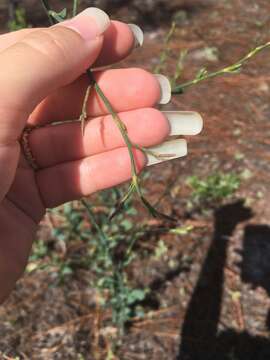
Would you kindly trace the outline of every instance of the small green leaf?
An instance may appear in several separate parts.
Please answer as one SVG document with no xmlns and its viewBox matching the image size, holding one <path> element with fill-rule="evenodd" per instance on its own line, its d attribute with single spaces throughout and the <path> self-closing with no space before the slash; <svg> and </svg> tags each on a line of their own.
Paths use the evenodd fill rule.
<svg viewBox="0 0 270 360">
<path fill-rule="evenodd" d="M 186 235 L 191 232 L 194 228 L 193 226 L 186 226 L 182 227 L 176 228 L 170 230 L 169 232 L 172 234 L 179 235 Z"/>
<path fill-rule="evenodd" d="M 140 301 L 144 300 L 146 295 L 146 291 L 141 289 L 134 289 L 128 294 L 127 301 L 129 305 L 131 305 L 138 301 Z"/>
<path fill-rule="evenodd" d="M 73 273 L 73 271 L 71 267 L 67 265 L 64 265 L 62 269 L 61 270 L 61 274 L 64 275 L 69 275 Z"/>
<path fill-rule="evenodd" d="M 57 14 L 63 19 L 65 19 L 67 16 L 67 8 L 65 8 Z"/>
<path fill-rule="evenodd" d="M 133 226 L 133 224 L 130 220 L 126 219 L 121 222 L 121 226 L 127 231 L 131 230 Z"/>
<path fill-rule="evenodd" d="M 203 69 L 200 69 L 196 75 L 196 79 L 200 79 L 200 80 L 204 78 L 208 75 L 208 72 L 206 68 L 201 68 Z"/>
<path fill-rule="evenodd" d="M 60 12 L 58 13 L 54 11 L 50 10 L 48 12 L 49 15 L 59 23 L 60 22 L 64 21 L 67 15 L 67 10 L 66 8 L 64 9 Z"/>
</svg>

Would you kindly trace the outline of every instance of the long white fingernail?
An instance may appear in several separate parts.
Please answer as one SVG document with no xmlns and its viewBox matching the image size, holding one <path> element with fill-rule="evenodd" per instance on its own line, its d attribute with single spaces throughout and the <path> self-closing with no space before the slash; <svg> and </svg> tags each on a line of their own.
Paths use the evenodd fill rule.
<svg viewBox="0 0 270 360">
<path fill-rule="evenodd" d="M 93 7 L 89 7 L 83 11 L 73 18 L 56 25 L 57 26 L 64 26 L 72 29 L 79 33 L 84 40 L 89 41 L 94 40 L 98 36 L 102 35 L 106 31 L 110 24 L 110 18 L 105 12 L 98 8 Z"/>
<path fill-rule="evenodd" d="M 141 28 L 138 26 L 134 24 L 128 24 L 128 25 L 132 32 L 134 37 L 134 48 L 137 48 L 142 46 L 144 41 L 144 34 Z M 111 68 L 112 66 L 113 65 L 109 65 L 105 66 L 92 68 L 92 71 L 103 71 Z"/>
<path fill-rule="evenodd" d="M 171 93 L 172 91 L 171 85 L 169 80 L 166 76 L 159 74 L 154 74 L 160 85 L 161 92 L 161 96 L 159 102 L 159 104 L 164 105 L 169 103 L 171 99 L 172 95 Z"/>
<path fill-rule="evenodd" d="M 186 140 L 182 139 L 174 139 L 176 140 L 167 141 L 157 146 L 147 149 L 154 153 L 153 155 L 151 154 L 147 154 L 147 166 L 149 166 L 160 163 L 166 161 L 172 160 L 177 158 L 186 156 L 187 154 L 187 144 Z M 158 157 L 154 156 L 154 154 L 158 156 Z"/>
<path fill-rule="evenodd" d="M 144 39 L 144 34 L 142 30 L 138 25 L 134 24 L 128 24 L 128 25 L 132 32 L 134 36 L 134 48 L 141 47 L 143 45 Z"/>
<path fill-rule="evenodd" d="M 182 135 L 195 135 L 199 134 L 202 130 L 203 126 L 203 120 L 200 114 L 196 112 L 182 111 L 164 111 L 163 113 L 168 120 L 170 125 L 170 132 L 169 136 Z"/>
</svg>

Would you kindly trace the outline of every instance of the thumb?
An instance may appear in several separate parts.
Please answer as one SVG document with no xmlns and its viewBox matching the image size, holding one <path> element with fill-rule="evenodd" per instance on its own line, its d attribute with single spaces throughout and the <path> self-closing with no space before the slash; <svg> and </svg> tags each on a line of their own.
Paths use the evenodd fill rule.
<svg viewBox="0 0 270 360">
<path fill-rule="evenodd" d="M 24 127 L 28 117 L 41 100 L 57 88 L 61 87 L 73 81 L 94 63 L 100 52 L 103 41 L 103 34 L 110 24 L 109 16 L 101 10 L 96 8 L 88 8 L 74 18 L 46 29 L 35 31 L 0 54 L 0 169 L 0 201 L 10 185 L 15 173 L 19 155 L 18 139 Z"/>
</svg>

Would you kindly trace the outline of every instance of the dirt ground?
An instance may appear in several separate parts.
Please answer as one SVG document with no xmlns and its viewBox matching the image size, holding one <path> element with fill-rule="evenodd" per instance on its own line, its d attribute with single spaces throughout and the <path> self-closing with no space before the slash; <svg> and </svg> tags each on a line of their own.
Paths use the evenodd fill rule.
<svg viewBox="0 0 270 360">
<path fill-rule="evenodd" d="M 168 190 L 160 203 L 164 211 L 172 211 L 180 220 L 182 225 L 192 225 L 195 229 L 188 235 L 179 236 L 165 234 L 144 240 L 144 246 L 150 246 L 162 238 L 169 250 L 165 258 L 158 260 L 141 257 L 135 264 L 134 279 L 139 284 L 148 284 L 155 295 L 145 306 L 146 317 L 142 320 L 134 319 L 118 354 L 120 360 L 139 360 L 143 359 L 160 360 L 265 360 L 270 359 L 270 215 L 270 53 L 266 51 L 249 64 L 240 75 L 221 78 L 204 83 L 173 99 L 166 109 L 196 110 L 202 113 L 205 120 L 205 128 L 201 135 L 189 140 L 189 156 L 182 160 L 176 160 L 154 168 L 151 177 L 147 180 L 150 198 L 154 199 L 168 186 Z M 0 359 L 5 358 L 34 359 L 95 359 L 92 339 L 95 314 L 91 301 L 93 293 L 87 282 L 88 271 L 80 271 L 69 281 L 56 287 L 53 272 L 39 270 L 26 275 L 17 285 L 9 300 L 0 309 Z M 254 46 L 270 40 L 270 0 L 231 0 L 203 1 L 182 8 L 184 12 L 172 44 L 173 54 L 168 64 L 168 73 L 172 72 L 179 49 L 189 49 L 183 81 L 190 79 L 199 67 L 206 66 L 210 69 L 217 69 L 238 59 Z M 205 213 L 188 213 L 186 209 L 190 191 L 185 183 L 187 177 L 195 174 L 201 177 L 218 170 L 244 174 L 244 180 L 234 199 L 215 210 Z M 141 66 L 152 70 L 162 48 L 162 43 L 170 22 L 163 19 L 161 28 L 145 24 L 146 38 L 143 49 L 136 50 L 130 58 L 123 62 L 122 66 Z M 121 8 L 115 16 L 126 19 L 128 8 Z M 209 56 L 209 48 L 216 48 L 215 56 Z M 49 225 L 46 219 L 42 225 L 45 230 Z M 138 21 L 143 24 L 145 19 L 138 17 Z M 174 267 L 168 265 L 173 258 Z"/>
</svg>

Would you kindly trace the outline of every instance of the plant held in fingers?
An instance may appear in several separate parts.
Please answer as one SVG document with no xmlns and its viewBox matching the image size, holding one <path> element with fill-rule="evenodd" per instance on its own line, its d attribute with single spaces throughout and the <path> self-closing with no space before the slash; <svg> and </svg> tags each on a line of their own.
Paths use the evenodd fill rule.
<svg viewBox="0 0 270 360">
<path fill-rule="evenodd" d="M 133 149 L 139 149 L 151 160 L 150 164 L 154 164 L 164 160 L 169 160 L 179 156 L 173 152 L 181 145 L 185 148 L 185 141 L 172 143 L 152 150 L 133 143 L 130 139 L 125 125 L 102 90 L 95 78 L 91 69 L 86 71 L 89 81 L 89 85 L 87 88 L 83 103 L 82 111 L 80 117 L 82 132 L 82 137 L 84 134 L 85 125 L 88 117 L 87 112 L 87 104 L 91 91 L 95 91 L 103 103 L 108 112 L 112 117 L 120 132 L 128 149 L 131 165 L 131 176 L 132 178 L 130 186 L 127 192 L 119 202 L 110 216 L 111 220 L 116 213 L 122 209 L 125 202 L 135 193 L 136 193 L 144 206 L 152 216 L 174 221 L 171 216 L 163 214 L 150 204 L 143 194 L 141 186 L 140 177 L 137 170 L 135 158 L 133 153 Z M 194 79 L 182 84 L 177 84 L 183 69 L 183 63 L 187 52 L 181 52 L 177 63 L 175 73 L 171 81 L 173 85 L 171 89 L 171 95 L 177 95 L 181 94 L 188 88 L 206 80 L 229 74 L 235 74 L 239 73 L 245 64 L 260 52 L 265 49 L 270 47 L 270 41 L 251 50 L 248 54 L 233 64 L 217 71 L 211 72 L 204 68 L 199 70 Z M 66 8 L 59 12 L 54 11 L 50 8 L 48 0 L 41 0 L 46 11 L 51 24 L 62 22 L 69 16 Z M 156 71 L 162 69 L 168 55 L 167 51 L 171 39 L 175 31 L 176 27 L 174 22 L 165 40 L 165 49 L 162 53 L 160 59 L 160 64 L 156 66 Z M 198 118 L 192 121 L 191 117 L 189 120 L 191 128 L 187 135 L 194 135 L 200 132 L 202 126 L 198 125 Z M 72 16 L 77 15 L 78 4 L 78 0 L 73 0 Z M 178 124 L 181 128 L 180 133 L 185 135 L 184 125 L 182 125 L 179 120 Z M 166 82 L 166 78 L 161 76 L 161 86 Z M 184 149 L 181 156 L 187 155 Z M 165 153 L 158 150 L 164 150 L 164 147 L 167 151 Z"/>
<path fill-rule="evenodd" d="M 108 231 L 109 221 L 105 224 L 104 217 L 97 217 L 94 209 L 87 199 L 82 199 L 82 203 L 86 210 L 92 225 L 91 232 L 93 250 L 89 264 L 96 276 L 95 286 L 100 292 L 101 305 L 109 307 L 112 311 L 113 324 L 117 326 L 122 336 L 126 324 L 132 315 L 132 307 L 138 302 L 143 300 L 147 294 L 147 290 L 132 287 L 129 282 L 127 268 L 136 256 L 134 249 L 139 237 L 134 233 L 128 239 L 124 239 L 120 236 L 116 236 L 114 232 Z M 187 147 L 185 139 L 179 139 L 179 135 L 196 135 L 202 130 L 202 118 L 194 112 L 163 112 L 170 125 L 170 135 L 173 139 L 153 148 L 142 147 L 131 140 L 125 124 L 106 95 L 93 73 L 93 69 L 88 69 L 86 73 L 89 84 L 85 94 L 80 118 L 81 124 L 81 136 L 85 136 L 85 128 L 88 117 L 88 101 L 93 92 L 99 98 L 116 125 L 128 150 L 131 167 L 131 182 L 126 193 L 122 194 L 116 190 L 111 190 L 110 196 L 117 198 L 116 205 L 110 204 L 111 209 L 104 212 L 111 218 L 122 216 L 121 210 L 130 211 L 130 201 L 135 193 L 152 216 L 170 221 L 174 221 L 170 214 L 166 215 L 162 213 L 147 201 L 141 184 L 142 174 L 138 172 L 134 151 L 139 150 L 145 154 L 150 165 L 163 161 L 187 155 Z M 178 82 L 182 73 L 186 52 L 181 52 L 177 61 L 175 73 L 171 81 L 171 85 L 165 77 L 159 76 L 157 78 L 161 87 L 166 88 L 166 96 L 162 99 L 162 103 L 168 102 L 172 95 L 180 95 L 190 87 L 208 79 L 229 74 L 237 74 L 249 60 L 270 46 L 269 42 L 252 50 L 240 60 L 233 64 L 215 72 L 210 72 L 206 69 L 201 69 L 192 80 L 182 84 Z M 55 24 L 64 21 L 68 16 L 67 8 L 57 13 L 51 8 L 48 0 L 41 0 L 51 24 Z M 165 41 L 165 49 L 160 58 L 160 63 L 156 69 L 157 73 L 164 68 L 170 42 L 175 30 L 174 23 Z M 193 178 L 193 186 L 197 187 L 200 199 L 208 195 L 211 189 Z M 127 231 L 133 229 L 133 225 L 121 218 L 122 227 L 116 227 L 119 232 L 126 227 Z M 78 1 L 73 0 L 72 16 L 77 15 Z M 141 35 L 138 29 L 132 31 L 137 32 L 137 43 L 142 44 Z M 218 193 L 225 191 L 223 187 L 219 186 Z M 120 246 L 125 246 L 118 257 Z M 108 194 L 106 200 L 108 206 Z M 217 182 L 215 178 L 214 186 Z"/>
</svg>

